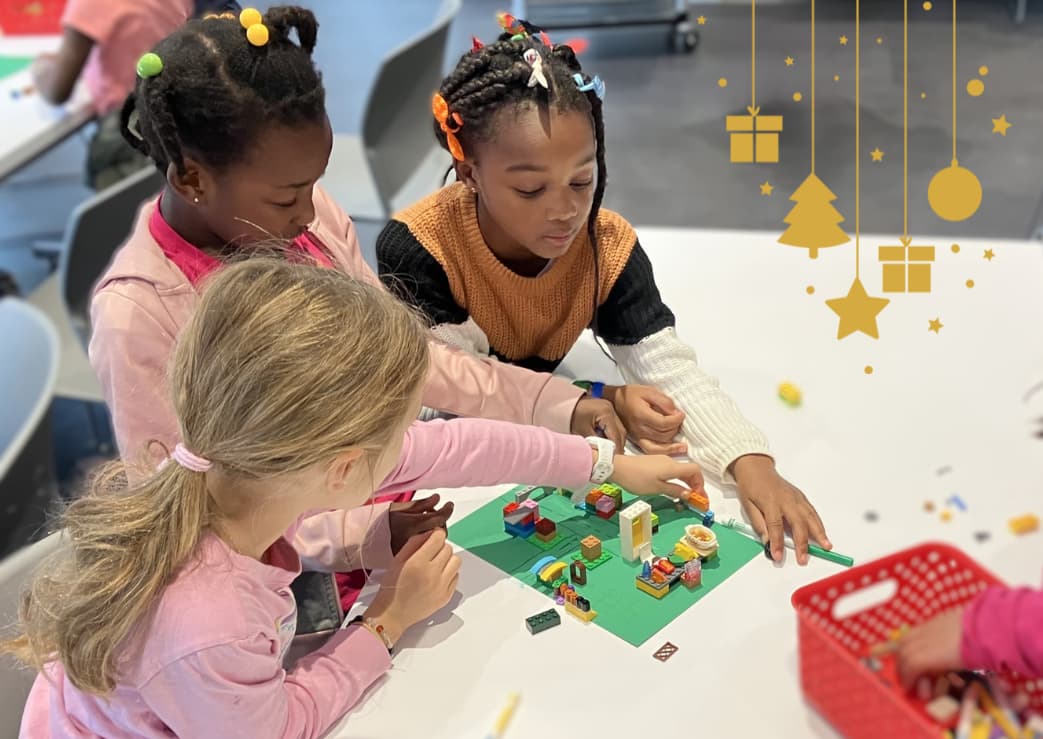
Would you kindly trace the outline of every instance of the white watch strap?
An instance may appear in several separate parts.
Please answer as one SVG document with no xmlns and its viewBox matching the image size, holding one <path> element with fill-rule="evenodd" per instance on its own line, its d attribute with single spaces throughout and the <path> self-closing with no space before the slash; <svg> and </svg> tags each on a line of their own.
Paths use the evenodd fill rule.
<svg viewBox="0 0 1043 739">
<path fill-rule="evenodd" d="M 613 463 L 613 459 L 616 452 L 615 445 L 611 440 L 600 437 L 586 437 L 586 441 L 597 451 L 597 458 L 593 466 L 590 478 L 590 481 L 595 484 L 599 484 L 604 482 L 612 475 L 614 468 Z"/>
</svg>

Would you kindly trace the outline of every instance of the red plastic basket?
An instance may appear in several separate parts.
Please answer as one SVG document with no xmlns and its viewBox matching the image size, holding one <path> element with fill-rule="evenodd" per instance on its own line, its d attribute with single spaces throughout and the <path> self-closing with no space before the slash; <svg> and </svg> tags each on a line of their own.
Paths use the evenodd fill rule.
<svg viewBox="0 0 1043 739">
<path fill-rule="evenodd" d="M 983 589 L 1002 582 L 958 549 L 942 543 L 926 543 L 849 570 L 797 590 L 790 599 L 797 612 L 801 685 L 807 701 L 846 739 L 938 739 L 943 731 L 902 690 L 865 667 L 860 660 L 873 645 L 886 641 L 894 630 L 904 625 L 914 626 L 971 600 Z M 998 682 L 1021 708 L 1043 711 L 1043 681 L 1003 675 Z M 860 610 L 850 613 L 852 601 L 870 595 L 886 589 L 887 594 L 863 605 Z"/>
</svg>

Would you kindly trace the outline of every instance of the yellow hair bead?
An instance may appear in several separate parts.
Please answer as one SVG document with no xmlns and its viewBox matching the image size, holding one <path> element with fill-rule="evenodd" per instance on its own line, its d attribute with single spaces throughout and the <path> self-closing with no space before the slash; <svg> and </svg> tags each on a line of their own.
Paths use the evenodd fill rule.
<svg viewBox="0 0 1043 739">
<path fill-rule="evenodd" d="M 248 29 L 256 25 L 261 24 L 263 19 L 261 14 L 256 8 L 244 8 L 239 15 L 239 21 L 243 28 Z"/>
<path fill-rule="evenodd" d="M 269 31 L 267 27 L 261 23 L 257 23 L 247 28 L 246 35 L 249 42 L 256 47 L 261 47 L 266 45 L 269 40 Z"/>
</svg>

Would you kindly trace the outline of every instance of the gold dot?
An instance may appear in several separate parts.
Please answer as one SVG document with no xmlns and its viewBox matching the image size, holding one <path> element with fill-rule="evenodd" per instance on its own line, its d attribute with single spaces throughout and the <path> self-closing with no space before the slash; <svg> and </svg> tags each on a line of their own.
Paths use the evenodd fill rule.
<svg viewBox="0 0 1043 739">
<path fill-rule="evenodd" d="M 806 292 L 809 296 L 815 293 L 815 287 L 810 285 L 806 287 Z"/>
<path fill-rule="evenodd" d="M 960 247 L 959 245 L 955 243 L 951 245 L 951 252 L 955 254 L 960 252 Z"/>
<path fill-rule="evenodd" d="M 876 39 L 876 43 L 879 45 L 883 43 L 883 38 L 881 37 L 877 37 Z"/>
<path fill-rule="evenodd" d="M 973 288 L 975 283 L 973 279 L 968 279 L 966 282 L 966 287 L 969 288 Z"/>
<path fill-rule="evenodd" d="M 870 365 L 866 365 L 864 369 L 864 374 L 869 375 L 873 374 L 874 368 Z"/>
<path fill-rule="evenodd" d="M 792 97 L 795 102 L 800 102 L 803 98 L 802 93 L 798 91 L 799 92 L 794 92 Z"/>
<path fill-rule="evenodd" d="M 921 99 L 926 99 L 926 97 L 927 97 L 925 92 L 921 92 L 920 95 Z"/>
<path fill-rule="evenodd" d="M 966 89 L 968 94 L 973 97 L 979 97 L 984 93 L 985 87 L 984 83 L 978 79 L 972 79 L 967 82 Z"/>
<path fill-rule="evenodd" d="M 933 7 L 933 3 L 929 0 L 925 0 L 922 5 L 924 11 L 930 11 Z"/>
<path fill-rule="evenodd" d="M 978 68 L 979 75 L 983 76 L 983 77 L 988 75 L 989 73 L 989 67 L 984 65 Z"/>
<path fill-rule="evenodd" d="M 835 74 L 833 78 L 835 82 L 836 82 L 840 80 L 840 76 Z"/>
<path fill-rule="evenodd" d="M 723 77 L 719 79 L 717 83 L 720 88 L 724 88 L 727 87 L 728 82 L 726 78 Z"/>
</svg>

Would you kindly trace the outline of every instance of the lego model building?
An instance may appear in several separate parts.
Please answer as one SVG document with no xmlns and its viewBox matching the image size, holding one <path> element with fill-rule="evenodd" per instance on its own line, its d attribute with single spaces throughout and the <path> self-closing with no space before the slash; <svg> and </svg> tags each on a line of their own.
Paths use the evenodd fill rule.
<svg viewBox="0 0 1043 739">
<path fill-rule="evenodd" d="M 631 562 L 638 561 L 647 561 L 651 556 L 652 528 L 651 507 L 643 501 L 636 501 L 619 513 L 620 537 L 620 547 L 621 555 L 625 561 Z"/>
<path fill-rule="evenodd" d="M 698 558 L 704 560 L 709 559 L 717 555 L 719 545 L 716 535 L 710 528 L 700 525 L 690 525 L 685 527 L 685 535 L 675 544 L 674 553 L 687 561 Z"/>
</svg>

